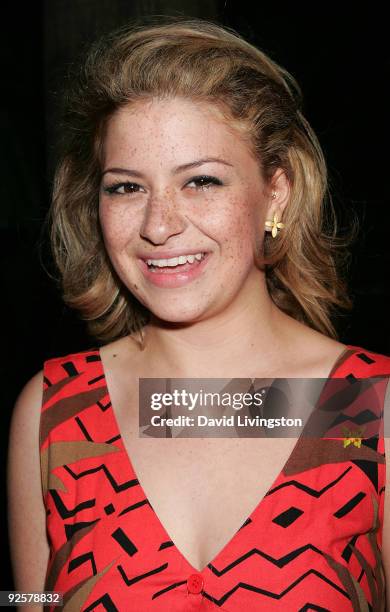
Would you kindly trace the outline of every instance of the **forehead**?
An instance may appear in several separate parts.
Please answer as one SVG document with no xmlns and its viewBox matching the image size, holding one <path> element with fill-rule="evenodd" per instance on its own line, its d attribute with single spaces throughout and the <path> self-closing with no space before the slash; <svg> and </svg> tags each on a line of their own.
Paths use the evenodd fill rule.
<svg viewBox="0 0 390 612">
<path fill-rule="evenodd" d="M 168 163 L 177 164 L 183 163 L 204 155 L 229 155 L 237 162 L 247 163 L 249 156 L 254 160 L 248 142 L 217 105 L 180 98 L 154 99 L 129 104 L 117 110 L 107 123 L 103 147 L 105 159 L 124 155 L 139 158 L 158 155 Z"/>
</svg>

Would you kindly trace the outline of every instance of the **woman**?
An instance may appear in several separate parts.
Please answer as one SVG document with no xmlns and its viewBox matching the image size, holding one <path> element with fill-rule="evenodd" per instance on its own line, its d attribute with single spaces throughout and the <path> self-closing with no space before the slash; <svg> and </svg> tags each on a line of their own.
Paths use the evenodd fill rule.
<svg viewBox="0 0 390 612">
<path fill-rule="evenodd" d="M 323 440 L 316 440 L 309 453 L 293 439 L 178 438 L 145 440 L 138 437 L 138 384 L 140 378 L 295 378 L 368 377 L 390 374 L 390 358 L 338 342 L 330 316 L 334 308 L 349 305 L 331 252 L 337 240 L 323 221 L 327 189 L 326 168 L 320 145 L 300 110 L 300 88 L 286 71 L 231 30 L 206 21 L 167 18 L 163 23 L 127 27 L 93 46 L 67 101 L 64 153 L 56 175 L 51 216 L 51 236 L 66 303 L 79 310 L 102 347 L 46 361 L 43 370 L 28 383 L 19 396 L 11 428 L 9 473 L 10 529 L 17 589 L 62 591 L 66 610 L 235 610 L 384 609 L 384 586 L 380 558 L 384 483 L 383 438 L 318 455 Z M 28 522 L 17 498 L 22 488 L 27 496 Z"/>
</svg>

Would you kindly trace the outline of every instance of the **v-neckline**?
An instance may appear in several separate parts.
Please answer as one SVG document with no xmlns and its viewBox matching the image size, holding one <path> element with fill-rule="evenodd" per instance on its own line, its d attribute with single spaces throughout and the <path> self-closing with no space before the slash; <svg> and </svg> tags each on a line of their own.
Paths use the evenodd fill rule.
<svg viewBox="0 0 390 612">
<path fill-rule="evenodd" d="M 253 522 L 268 495 L 277 485 L 287 465 L 295 453 L 302 438 L 302 431 L 296 442 L 291 452 L 282 468 L 263 497 L 259 500 L 254 508 L 240 526 L 233 534 L 215 556 L 200 570 L 194 567 L 183 554 L 172 538 L 163 524 L 145 492 L 145 490 L 135 470 L 123 438 L 121 432 L 114 408 L 112 403 L 103 362 L 101 358 L 100 347 L 97 351 L 100 359 L 102 378 L 104 381 L 110 405 L 110 414 L 112 419 L 113 427 L 116 437 L 119 437 L 123 452 L 125 456 L 130 471 L 138 483 L 139 489 L 145 500 L 151 508 L 156 521 L 167 540 L 171 541 L 180 558 L 193 573 L 203 574 L 208 567 L 215 566 L 220 558 L 227 549 L 232 546 L 239 536 L 241 528 L 248 522 Z M 326 379 L 332 378 L 342 364 L 354 354 L 362 349 L 359 347 L 351 345 L 346 345 L 346 347 L 339 355 L 335 361 Z"/>
</svg>

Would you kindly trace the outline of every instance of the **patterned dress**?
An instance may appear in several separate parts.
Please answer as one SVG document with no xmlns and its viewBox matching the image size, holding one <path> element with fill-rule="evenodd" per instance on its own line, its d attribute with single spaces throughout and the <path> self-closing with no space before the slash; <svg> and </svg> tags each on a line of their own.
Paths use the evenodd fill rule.
<svg viewBox="0 0 390 612">
<path fill-rule="evenodd" d="M 109 395 L 99 349 L 93 349 L 48 360 L 44 364 L 44 388 L 40 429 L 41 473 L 50 551 L 44 590 L 63 592 L 63 610 L 75 612 L 105 611 L 222 611 L 226 612 L 251 611 L 381 611 L 385 610 L 385 589 L 381 555 L 385 470 L 382 405 L 390 370 L 390 358 L 355 346 L 348 346 L 334 366 L 329 379 L 341 379 L 349 392 L 360 396 L 359 411 L 342 417 L 349 427 L 375 422 L 377 435 L 341 439 L 300 437 L 284 467 L 267 493 L 223 548 L 201 572 L 195 569 L 186 559 L 171 539 L 148 500 L 135 472 L 122 440 Z M 362 379 L 375 381 L 366 388 L 360 385 Z"/>
</svg>

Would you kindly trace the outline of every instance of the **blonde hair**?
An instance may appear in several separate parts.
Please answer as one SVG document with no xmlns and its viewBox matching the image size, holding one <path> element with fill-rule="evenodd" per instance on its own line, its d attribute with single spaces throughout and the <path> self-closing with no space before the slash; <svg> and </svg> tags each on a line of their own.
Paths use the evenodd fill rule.
<svg viewBox="0 0 390 612">
<path fill-rule="evenodd" d="M 64 137 L 62 155 L 55 174 L 52 204 L 48 217 L 53 255 L 59 272 L 65 303 L 79 311 L 91 335 L 100 340 L 110 341 L 143 328 L 150 314 L 128 290 L 116 275 L 105 249 L 98 218 L 98 195 L 101 176 L 100 158 L 105 125 L 110 116 L 121 106 L 146 99 L 178 96 L 215 105 L 246 140 L 258 159 L 265 179 L 269 181 L 277 168 L 283 168 L 291 184 L 290 200 L 283 217 L 285 227 L 275 239 L 265 234 L 263 264 L 270 296 L 279 308 L 296 319 L 329 336 L 338 337 L 331 320 L 332 309 L 352 307 L 337 267 L 347 256 L 342 254 L 343 240 L 336 236 L 336 220 L 328 184 L 326 164 L 318 139 L 301 111 L 303 99 L 299 85 L 288 72 L 230 28 L 197 18 L 155 17 L 129 25 L 104 37 L 91 47 L 67 94 L 62 129 Z"/>
</svg>

